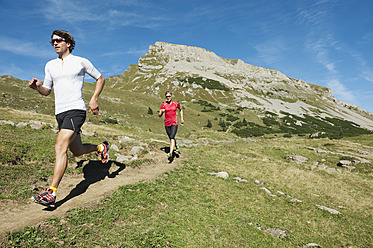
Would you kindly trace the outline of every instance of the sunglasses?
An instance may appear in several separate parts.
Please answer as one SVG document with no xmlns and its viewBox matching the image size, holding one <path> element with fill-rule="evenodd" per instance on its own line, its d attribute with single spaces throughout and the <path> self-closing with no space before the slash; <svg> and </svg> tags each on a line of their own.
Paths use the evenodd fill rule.
<svg viewBox="0 0 373 248">
<path fill-rule="evenodd" d="M 173 97 L 170 95 L 166 95 L 166 99 L 168 97 Z"/>
<path fill-rule="evenodd" d="M 58 42 L 56 43 L 59 44 L 64 41 L 67 41 L 63 38 L 58 38 L 56 39 L 52 39 L 50 42 L 53 46 L 54 42 Z"/>
</svg>

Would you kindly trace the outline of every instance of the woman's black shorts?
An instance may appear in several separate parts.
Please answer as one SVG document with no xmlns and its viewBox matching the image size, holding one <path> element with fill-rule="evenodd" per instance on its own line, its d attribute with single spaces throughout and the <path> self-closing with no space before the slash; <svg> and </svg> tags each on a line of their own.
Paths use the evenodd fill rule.
<svg viewBox="0 0 373 248">
<path fill-rule="evenodd" d="M 166 131 L 169 138 L 170 139 L 175 139 L 176 134 L 178 127 L 178 125 L 172 125 L 170 126 L 165 126 Z"/>
</svg>

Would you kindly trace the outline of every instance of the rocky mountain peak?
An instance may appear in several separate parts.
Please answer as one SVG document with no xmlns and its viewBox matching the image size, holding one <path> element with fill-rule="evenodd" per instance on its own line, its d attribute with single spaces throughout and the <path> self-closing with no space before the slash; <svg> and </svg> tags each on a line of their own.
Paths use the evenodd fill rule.
<svg viewBox="0 0 373 248">
<path fill-rule="evenodd" d="M 373 118 L 371 113 L 351 104 L 336 100 L 333 95 L 332 89 L 308 83 L 300 79 L 294 79 L 287 76 L 277 70 L 260 67 L 248 64 L 240 59 L 229 59 L 223 58 L 206 49 L 192 46 L 173 44 L 162 42 L 158 42 L 150 46 L 148 52 L 143 56 L 139 58 L 138 65 L 130 67 L 113 85 L 124 88 L 124 84 L 129 89 L 140 91 L 146 94 L 162 96 L 165 90 L 171 90 L 179 93 L 187 102 L 202 99 L 214 102 L 221 106 L 237 106 L 264 112 L 268 111 L 279 114 L 285 112 L 300 116 L 306 115 L 326 117 L 334 117 L 352 121 L 366 128 L 373 130 Z"/>
<path fill-rule="evenodd" d="M 289 78 L 277 70 L 268 69 L 244 63 L 241 59 L 232 60 L 223 58 L 210 51 L 202 48 L 183 45 L 178 45 L 162 42 L 156 42 L 155 44 L 150 46 L 146 55 L 139 60 L 140 64 L 146 64 L 145 60 L 150 62 L 153 58 L 158 59 L 158 63 L 163 64 L 164 68 L 168 70 L 170 74 L 178 71 L 194 73 L 200 73 L 201 71 L 209 72 L 213 74 L 231 74 L 243 76 L 249 78 L 260 78 L 264 80 L 269 79 L 277 81 L 289 80 Z M 218 79 L 215 75 L 208 75 L 214 77 Z"/>
</svg>

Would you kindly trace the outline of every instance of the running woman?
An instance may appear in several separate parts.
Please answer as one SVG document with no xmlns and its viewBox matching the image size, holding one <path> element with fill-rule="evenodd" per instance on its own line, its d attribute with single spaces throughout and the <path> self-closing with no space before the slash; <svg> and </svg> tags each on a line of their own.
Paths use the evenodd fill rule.
<svg viewBox="0 0 373 248">
<path fill-rule="evenodd" d="M 184 121 L 183 116 L 183 111 L 179 103 L 172 100 L 173 96 L 172 92 L 168 91 L 165 92 L 166 101 L 161 104 L 159 113 L 159 117 L 162 117 L 163 113 L 165 113 L 165 119 L 164 121 L 167 134 L 170 140 L 170 151 L 167 155 L 170 160 L 172 158 L 174 149 L 176 148 L 176 153 L 180 153 L 179 147 L 176 142 L 175 138 L 178 127 L 177 113 L 177 109 L 179 109 L 181 118 L 180 120 L 183 125 Z"/>
<path fill-rule="evenodd" d="M 51 185 L 42 194 L 36 194 L 32 197 L 36 203 L 52 207 L 56 200 L 56 192 L 68 164 L 67 154 L 67 150 L 70 149 L 74 156 L 80 156 L 87 153 L 96 152 L 100 155 L 103 163 L 107 163 L 109 159 L 109 143 L 105 141 L 98 145 L 82 143 L 80 134 L 82 126 L 86 118 L 86 108 L 82 96 L 82 92 L 84 77 L 86 73 L 96 80 L 95 90 L 89 102 L 89 109 L 94 115 L 98 115 L 99 111 L 99 107 L 97 101 L 105 83 L 105 79 L 89 60 L 71 54 L 75 46 L 75 42 L 73 37 L 68 31 L 54 30 L 51 36 L 51 43 L 59 57 L 52 60 L 47 63 L 45 67 L 45 76 L 43 85 L 37 78 L 32 78 L 29 82 L 29 87 L 37 91 L 42 95 L 47 96 L 51 93 L 52 88 L 54 87 L 55 101 L 55 113 L 59 131 L 55 146 L 56 159 L 55 160 L 54 171 Z"/>
</svg>

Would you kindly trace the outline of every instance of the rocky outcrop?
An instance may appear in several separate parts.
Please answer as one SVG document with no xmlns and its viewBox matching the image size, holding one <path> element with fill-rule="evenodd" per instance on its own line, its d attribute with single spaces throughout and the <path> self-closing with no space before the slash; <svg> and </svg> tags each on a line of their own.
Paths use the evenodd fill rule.
<svg viewBox="0 0 373 248">
<path fill-rule="evenodd" d="M 131 85 L 132 89 L 148 94 L 162 96 L 165 90 L 172 90 L 183 96 L 186 101 L 194 99 L 211 99 L 221 106 L 241 106 L 257 111 L 268 111 L 279 114 L 283 111 L 298 116 L 308 115 L 312 116 L 338 118 L 353 122 L 364 128 L 373 130 L 373 115 L 366 110 L 334 98 L 332 89 L 308 83 L 300 79 L 293 79 L 276 70 L 250 65 L 239 59 L 229 59 L 223 58 L 203 48 L 184 45 L 172 44 L 164 42 L 157 42 L 149 47 L 148 53 L 138 59 L 137 72 L 132 65 L 122 76 L 114 77 L 111 84 L 120 87 L 120 80 L 127 85 Z"/>
</svg>

